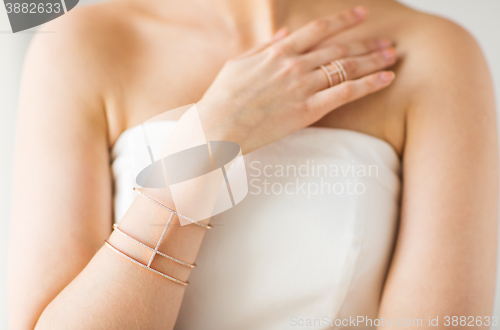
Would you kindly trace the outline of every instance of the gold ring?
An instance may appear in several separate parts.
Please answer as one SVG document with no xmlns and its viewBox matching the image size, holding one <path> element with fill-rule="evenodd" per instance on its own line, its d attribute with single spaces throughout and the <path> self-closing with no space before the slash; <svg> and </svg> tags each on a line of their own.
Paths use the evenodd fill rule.
<svg viewBox="0 0 500 330">
<path fill-rule="evenodd" d="M 341 83 L 347 80 L 347 74 L 342 64 L 339 60 L 335 60 L 330 63 L 338 69 L 331 73 L 336 73 L 339 75 L 340 83 Z"/>
<path fill-rule="evenodd" d="M 330 73 L 325 66 L 321 65 L 320 67 L 325 73 L 329 83 L 329 87 L 332 87 L 333 85 L 333 83 Z"/>
</svg>

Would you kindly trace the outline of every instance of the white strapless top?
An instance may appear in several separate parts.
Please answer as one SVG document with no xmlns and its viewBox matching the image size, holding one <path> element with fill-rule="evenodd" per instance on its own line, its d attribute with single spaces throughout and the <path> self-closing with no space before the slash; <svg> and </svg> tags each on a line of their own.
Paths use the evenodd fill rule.
<svg viewBox="0 0 500 330">
<path fill-rule="evenodd" d="M 347 329 L 349 317 L 377 318 L 379 302 L 393 247 L 398 219 L 400 188 L 400 161 L 395 151 L 387 142 L 368 135 L 348 130 L 310 127 L 298 131 L 280 140 L 244 156 L 248 179 L 249 191 L 247 197 L 235 207 L 210 219 L 214 228 L 206 234 L 196 261 L 197 267 L 191 273 L 175 329 L 182 330 L 220 330 Z M 135 141 L 142 139 L 141 126 L 125 130 L 112 149 L 112 166 L 115 188 L 115 222 L 119 222 L 136 196 L 133 190 L 136 174 L 143 168 L 135 168 L 130 156 Z M 159 146 L 163 146 L 176 125 L 176 121 L 162 121 L 155 124 L 150 142 L 154 153 L 160 153 Z M 362 323 L 360 328 L 375 329 Z M 150 158 L 144 153 L 146 164 Z"/>
</svg>

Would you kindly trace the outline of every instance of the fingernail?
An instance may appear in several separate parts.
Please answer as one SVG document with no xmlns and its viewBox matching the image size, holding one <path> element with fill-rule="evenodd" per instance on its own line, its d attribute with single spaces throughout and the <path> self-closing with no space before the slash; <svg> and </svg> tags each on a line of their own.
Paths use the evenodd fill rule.
<svg viewBox="0 0 500 330">
<path fill-rule="evenodd" d="M 273 42 L 278 40 L 284 37 L 288 32 L 288 31 L 287 27 L 282 27 L 275 33 L 272 39 Z"/>
<path fill-rule="evenodd" d="M 355 6 L 357 7 L 353 8 L 353 13 L 359 18 L 364 18 L 366 16 L 367 12 L 367 8 L 364 6 Z"/>
<path fill-rule="evenodd" d="M 391 46 L 392 42 L 387 38 L 381 38 L 377 40 L 377 45 L 381 48 L 385 48 Z"/>
<path fill-rule="evenodd" d="M 387 48 L 389 49 L 384 49 L 381 53 L 383 57 L 387 60 L 391 60 L 395 57 L 396 53 L 394 49 L 395 48 Z"/>
<path fill-rule="evenodd" d="M 379 76 L 380 80 L 384 82 L 388 82 L 394 79 L 395 75 L 394 72 L 390 71 L 386 71 L 379 74 Z"/>
</svg>

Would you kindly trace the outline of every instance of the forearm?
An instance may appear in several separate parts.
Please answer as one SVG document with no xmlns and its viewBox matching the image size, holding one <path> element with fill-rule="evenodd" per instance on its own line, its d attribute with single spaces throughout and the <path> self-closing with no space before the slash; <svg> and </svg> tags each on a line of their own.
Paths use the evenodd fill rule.
<svg viewBox="0 0 500 330">
<path fill-rule="evenodd" d="M 103 246 L 85 268 L 49 305 L 42 314 L 35 329 L 67 328 L 72 329 L 120 329 L 137 328 L 137 324 L 145 325 L 149 328 L 173 329 L 182 300 L 185 287 L 138 265 L 118 254 L 107 246 Z M 154 249 L 170 216 L 170 212 L 139 196 L 138 196 L 119 225 L 120 230 Z M 206 229 L 193 224 L 181 226 L 176 215 L 174 216 L 158 250 L 173 257 L 191 264 L 193 264 Z M 108 240 L 110 244 L 141 263 L 147 265 L 152 255 L 151 251 L 115 230 Z M 191 269 L 161 256 L 156 255 L 150 267 L 182 281 L 187 281 Z M 156 195 L 153 189 L 143 191 L 157 200 L 161 197 Z"/>
</svg>

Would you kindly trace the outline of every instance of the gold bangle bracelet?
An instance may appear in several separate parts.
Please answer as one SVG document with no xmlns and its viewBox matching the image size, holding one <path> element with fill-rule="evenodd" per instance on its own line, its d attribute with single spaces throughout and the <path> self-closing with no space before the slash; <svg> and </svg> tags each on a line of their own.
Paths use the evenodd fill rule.
<svg viewBox="0 0 500 330">
<path fill-rule="evenodd" d="M 153 248 L 143 243 L 131 236 L 124 232 L 119 228 L 117 224 L 113 224 L 113 229 L 137 243 L 153 252 L 157 254 L 173 261 L 184 266 L 191 268 L 195 268 L 197 264 L 190 264 L 186 262 L 180 260 L 156 250 Z"/>
<path fill-rule="evenodd" d="M 175 214 L 184 219 L 188 220 L 193 223 L 206 229 L 211 229 L 213 228 L 210 224 L 206 225 L 199 222 L 183 215 L 170 208 L 155 200 L 141 192 L 139 188 L 133 187 L 133 188 L 138 194 L 152 202 L 157 205 L 167 210 L 173 214 Z"/>
<path fill-rule="evenodd" d="M 105 245 L 106 245 L 112 250 L 131 261 L 138 265 L 164 277 L 172 281 L 181 285 L 185 286 L 190 285 L 188 281 L 185 282 L 169 275 L 163 273 L 155 269 L 154 269 L 147 265 L 143 264 L 135 259 L 127 255 L 113 246 L 106 240 L 105 241 Z"/>
</svg>

